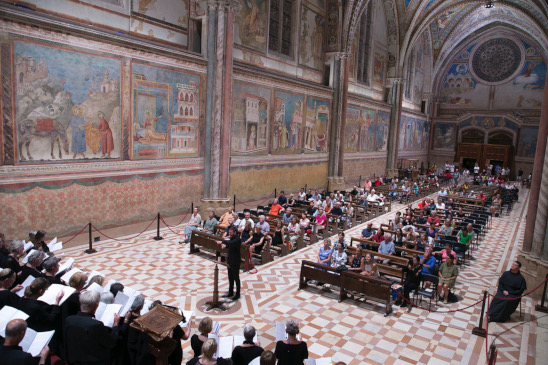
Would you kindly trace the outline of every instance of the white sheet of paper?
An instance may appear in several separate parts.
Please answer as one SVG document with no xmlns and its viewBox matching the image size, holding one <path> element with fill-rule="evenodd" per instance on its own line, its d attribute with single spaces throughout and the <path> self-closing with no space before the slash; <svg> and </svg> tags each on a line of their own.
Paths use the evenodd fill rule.
<svg viewBox="0 0 548 365">
<path fill-rule="evenodd" d="M 28 328 L 22 341 L 20 345 L 24 351 L 30 353 L 34 357 L 38 357 L 43 348 L 48 345 L 50 341 L 53 336 L 55 331 L 37 332 L 33 330 Z"/>
<path fill-rule="evenodd" d="M 35 251 L 37 250 L 33 249 L 29 251 L 27 255 L 23 258 L 21 262 L 22 262 L 23 266 L 24 265 L 28 263 L 28 261 L 30 254 L 34 252 Z"/>
<path fill-rule="evenodd" d="M 57 237 L 55 237 L 55 238 L 51 240 L 48 244 L 48 248 L 51 244 L 52 245 L 56 244 L 57 240 Z"/>
<path fill-rule="evenodd" d="M 62 241 L 59 241 L 54 244 L 49 244 L 48 247 L 52 253 L 59 251 L 63 248 Z"/>
<path fill-rule="evenodd" d="M 103 288 L 103 292 L 109 292 L 112 285 L 112 284 L 116 283 L 116 281 L 112 279 L 111 278 Z"/>
<path fill-rule="evenodd" d="M 24 251 L 26 251 L 32 248 L 34 245 L 33 243 L 29 241 L 30 242 L 25 242 L 24 245 Z"/>
<path fill-rule="evenodd" d="M 109 327 L 113 327 L 114 318 L 114 314 L 118 314 L 122 307 L 122 304 L 107 304 L 100 302 L 95 315 L 97 319 L 101 321 L 105 326 Z"/>
<path fill-rule="evenodd" d="M 284 323 L 282 322 L 276 322 L 276 341 L 283 341 L 287 339 L 286 328 Z"/>
<path fill-rule="evenodd" d="M 260 356 L 257 357 L 250 362 L 249 365 L 260 365 Z"/>
<path fill-rule="evenodd" d="M 147 313 L 150 309 L 149 310 L 151 303 L 152 305 L 153 301 L 148 299 L 145 299 L 144 303 L 143 308 L 141 311 L 141 315 L 143 315 Z"/>
<path fill-rule="evenodd" d="M 305 365 L 332 365 L 332 358 L 324 358 L 314 359 L 308 358 L 310 359 L 305 359 Z"/>
<path fill-rule="evenodd" d="M 24 287 L 15 293 L 20 297 L 22 297 L 24 296 L 25 288 L 30 285 L 35 278 L 34 276 L 30 275 L 29 275 L 25 281 L 21 284 Z"/>
<path fill-rule="evenodd" d="M 83 272 L 83 271 L 77 268 L 72 268 L 72 269 L 64 274 L 61 278 L 64 282 L 68 284 L 70 280 L 70 279 L 75 273 L 79 272 Z"/>
<path fill-rule="evenodd" d="M 183 328 L 187 328 L 190 320 L 191 320 L 192 317 L 194 312 L 192 311 L 184 311 L 183 309 L 182 313 L 185 318 L 186 322 L 183 323 L 182 320 L 179 325 Z"/>
<path fill-rule="evenodd" d="M 123 292 L 129 297 L 135 296 L 138 295 L 139 292 L 134 289 L 133 288 L 124 286 Z"/>
<path fill-rule="evenodd" d="M 5 329 L 8 323 L 13 319 L 21 319 L 26 320 L 29 316 L 24 312 L 10 306 L 4 306 L 0 311 L 0 335 L 5 338 Z"/>
<path fill-rule="evenodd" d="M 65 261 L 65 262 L 61 264 L 59 268 L 59 272 L 63 272 L 65 270 L 70 270 L 72 267 L 75 261 L 73 258 L 70 258 Z"/>
<path fill-rule="evenodd" d="M 96 283 L 92 283 L 86 290 L 90 291 L 94 291 L 100 294 L 103 292 L 103 288 L 98 284 Z"/>
<path fill-rule="evenodd" d="M 53 305 L 55 304 L 56 297 L 59 292 L 62 291 L 65 293 L 59 303 L 61 306 L 71 294 L 75 292 L 76 289 L 74 288 L 59 284 L 52 284 L 46 291 L 43 296 L 39 297 L 38 299 L 48 304 Z"/>
<path fill-rule="evenodd" d="M 233 340 L 234 340 L 233 336 L 225 336 L 223 337 L 219 337 L 218 352 L 218 356 L 216 357 L 221 357 L 226 359 L 230 359 L 232 354 L 233 346 Z"/>
<path fill-rule="evenodd" d="M 243 336 L 233 336 L 234 338 L 234 342 L 233 346 L 235 347 L 237 346 L 241 346 L 245 340 L 245 337 Z M 252 341 L 257 344 L 258 340 L 257 334 Z"/>
</svg>

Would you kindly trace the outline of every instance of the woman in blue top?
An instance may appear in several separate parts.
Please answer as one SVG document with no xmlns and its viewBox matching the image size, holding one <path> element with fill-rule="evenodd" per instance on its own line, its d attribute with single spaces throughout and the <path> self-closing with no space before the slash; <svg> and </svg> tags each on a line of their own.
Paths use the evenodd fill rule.
<svg viewBox="0 0 548 365">
<path fill-rule="evenodd" d="M 330 241 L 326 238 L 323 243 L 325 244 L 320 248 L 320 250 L 318 256 L 318 263 L 330 266 L 331 262 L 331 258 L 332 256 L 333 250 L 330 246 Z"/>
<path fill-rule="evenodd" d="M 438 235 L 439 230 L 435 227 L 435 223 L 434 222 L 430 223 L 430 225 L 431 226 L 426 229 L 426 234 L 434 240 L 436 240 Z"/>
</svg>

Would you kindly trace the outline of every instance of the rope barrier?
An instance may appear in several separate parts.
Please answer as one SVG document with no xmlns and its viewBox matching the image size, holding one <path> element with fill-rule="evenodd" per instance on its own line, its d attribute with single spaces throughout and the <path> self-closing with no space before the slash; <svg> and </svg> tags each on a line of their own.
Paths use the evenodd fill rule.
<svg viewBox="0 0 548 365">
<path fill-rule="evenodd" d="M 182 233 L 177 233 L 173 231 L 169 225 L 168 226 L 163 217 L 163 216 L 160 215 L 160 218 L 161 220 L 166 226 L 170 231 L 176 235 L 181 235 L 185 233 L 180 234 Z"/>
<path fill-rule="evenodd" d="M 271 193 L 270 195 L 266 197 L 263 201 L 257 204 L 248 204 L 243 202 L 236 198 L 235 199 L 236 202 L 240 204 L 245 206 L 246 207 L 255 207 L 263 204 L 267 201 L 272 197 L 274 193 Z"/>
<path fill-rule="evenodd" d="M 182 219 L 178 224 L 172 226 L 168 225 L 162 218 L 163 223 L 169 228 L 170 227 L 175 227 L 183 223 L 183 222 L 186 218 L 188 214 L 191 210 L 191 208 L 189 208 Z"/>
<path fill-rule="evenodd" d="M 259 271 L 257 269 L 253 264 L 251 258 L 251 252 L 248 250 L 246 261 L 246 271 L 250 274 L 255 274 Z M 255 272 L 251 272 L 251 270 L 255 270 Z M 251 265 L 251 269 L 250 267 Z"/>
<path fill-rule="evenodd" d="M 117 241 L 123 241 L 132 239 L 137 237 L 144 233 L 146 231 L 147 231 L 150 226 L 156 221 L 157 217 L 155 217 L 143 231 L 134 236 L 122 239 L 117 239 L 109 236 L 100 230 L 95 226 L 92 223 L 91 225 L 96 231 L 109 239 L 111 239 Z"/>
<path fill-rule="evenodd" d="M 486 364 L 490 363 L 489 362 L 488 346 L 487 345 L 488 341 L 488 337 L 489 333 L 488 334 L 489 324 L 489 314 L 488 316 L 490 306 L 489 295 L 486 300 L 487 300 L 487 314 L 485 317 L 486 324 L 485 335 L 485 340 L 486 360 Z"/>
<path fill-rule="evenodd" d="M 81 230 L 72 237 L 69 239 L 65 241 L 64 242 L 65 245 L 69 242 L 75 238 L 87 228 L 89 224 L 86 224 Z"/>
<path fill-rule="evenodd" d="M 476 305 L 477 304 L 483 301 L 483 298 L 476 302 L 468 306 L 454 310 L 440 311 L 431 310 L 413 303 L 402 295 L 399 291 L 396 290 L 397 294 L 413 307 L 413 306 L 430 312 L 437 313 L 451 313 L 455 312 L 462 311 Z M 437 296 L 437 291 L 436 294 Z"/>
</svg>

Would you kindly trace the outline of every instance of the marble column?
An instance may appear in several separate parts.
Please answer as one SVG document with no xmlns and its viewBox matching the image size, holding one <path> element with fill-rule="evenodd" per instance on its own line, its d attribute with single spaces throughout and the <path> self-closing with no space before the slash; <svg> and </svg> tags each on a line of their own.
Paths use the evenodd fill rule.
<svg viewBox="0 0 548 365">
<path fill-rule="evenodd" d="M 344 157 L 344 131 L 346 115 L 346 108 L 348 93 L 348 71 L 347 62 L 349 53 L 339 52 L 334 55 L 334 90 L 333 113 L 330 130 L 329 156 L 328 165 L 328 189 L 332 191 L 344 189 L 345 185 L 343 173 Z"/>
<path fill-rule="evenodd" d="M 233 36 L 234 12 L 239 10 L 241 6 L 238 0 L 210 0 L 208 4 L 208 68 L 206 118 L 206 140 L 204 158 L 204 191 L 202 203 L 208 209 L 218 210 L 230 204 L 230 200 L 228 196 L 229 184 L 229 163 L 232 102 Z"/>
<path fill-rule="evenodd" d="M 531 188 L 529 194 L 529 204 L 527 212 L 527 220 L 522 251 L 527 253 L 531 251 L 535 239 L 539 239 L 541 228 L 536 229 L 537 215 L 541 209 L 544 209 L 543 213 L 544 227 L 546 226 L 546 208 L 548 205 L 548 194 L 544 195 L 543 200 L 540 202 L 540 192 L 543 179 L 541 177 L 546 170 L 545 157 L 548 151 L 546 152 L 548 132 L 548 87 L 545 87 L 543 101 L 541 108 L 541 115 L 534 163 L 532 177 Z M 544 183 L 548 184 L 548 178 Z"/>
<path fill-rule="evenodd" d="M 386 168 L 388 177 L 392 177 L 397 176 L 398 172 L 397 167 L 397 160 L 398 154 L 397 154 L 399 138 L 399 128 L 401 116 L 403 97 L 403 88 L 406 80 L 402 78 L 392 78 L 391 105 L 391 111 L 389 127 L 388 151 Z"/>
</svg>

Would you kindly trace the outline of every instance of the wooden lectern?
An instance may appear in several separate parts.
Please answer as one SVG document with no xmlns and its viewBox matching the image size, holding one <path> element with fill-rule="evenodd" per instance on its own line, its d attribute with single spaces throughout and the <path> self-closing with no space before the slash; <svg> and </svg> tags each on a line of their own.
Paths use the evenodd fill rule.
<svg viewBox="0 0 548 365">
<path fill-rule="evenodd" d="M 161 305 L 157 305 L 147 313 L 134 320 L 129 326 L 147 334 L 150 338 L 148 345 L 151 352 L 156 358 L 156 365 L 167 365 L 169 356 L 175 348 L 176 342 L 170 337 L 170 333 L 183 319 L 182 315 L 176 311 L 167 307 Z"/>
</svg>

